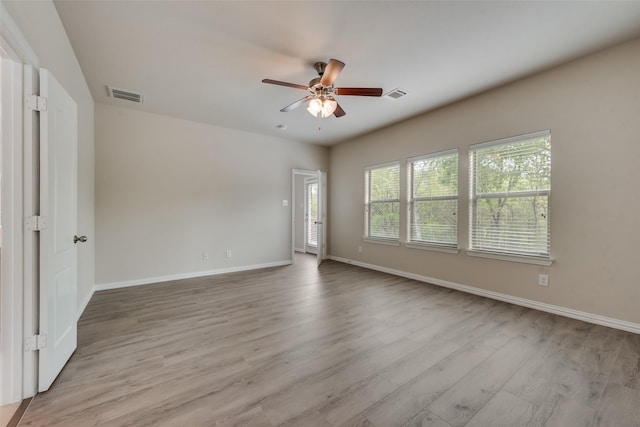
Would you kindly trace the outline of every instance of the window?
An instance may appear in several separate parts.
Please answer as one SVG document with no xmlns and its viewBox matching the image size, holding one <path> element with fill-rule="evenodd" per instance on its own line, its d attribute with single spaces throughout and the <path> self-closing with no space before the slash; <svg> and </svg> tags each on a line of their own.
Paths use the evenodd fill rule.
<svg viewBox="0 0 640 427">
<path fill-rule="evenodd" d="M 400 168 L 398 162 L 370 167 L 365 170 L 365 237 L 373 239 L 399 241 L 399 218 L 400 202 L 399 195 L 400 191 L 399 174 Z"/>
<path fill-rule="evenodd" d="M 408 174 L 410 194 L 408 207 L 409 211 L 409 243 L 439 246 L 457 249 L 457 216 L 458 194 L 458 154 L 456 149 L 444 152 L 415 158 L 408 159 Z"/>
<path fill-rule="evenodd" d="M 470 146 L 470 249 L 483 252 L 550 259 L 550 248 L 549 198 L 550 192 L 550 131 L 544 131 Z"/>
</svg>

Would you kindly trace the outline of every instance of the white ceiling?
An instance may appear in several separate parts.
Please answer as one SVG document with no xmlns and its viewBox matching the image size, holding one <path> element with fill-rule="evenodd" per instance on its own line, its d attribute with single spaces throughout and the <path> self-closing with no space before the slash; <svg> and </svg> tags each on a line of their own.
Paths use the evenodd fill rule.
<svg viewBox="0 0 640 427">
<path fill-rule="evenodd" d="M 584 1 L 441 1 L 287 1 L 57 1 L 56 5 L 95 101 L 128 107 L 241 130 L 319 144 L 330 145 L 410 117 L 619 42 L 640 35 L 640 2 Z M 382 87 L 385 93 L 397 87 L 409 93 L 399 100 L 346 96 L 336 97 L 347 114 L 341 118 L 315 119 L 302 107 L 284 114 L 278 110 L 307 94 L 302 90 L 260 83 L 263 77 L 305 85 L 317 75 L 311 64 L 335 58 L 347 63 L 335 82 L 336 87 Z M 144 93 L 143 106 L 107 97 L 106 85 Z M 286 125 L 284 132 L 275 126 Z"/>
</svg>

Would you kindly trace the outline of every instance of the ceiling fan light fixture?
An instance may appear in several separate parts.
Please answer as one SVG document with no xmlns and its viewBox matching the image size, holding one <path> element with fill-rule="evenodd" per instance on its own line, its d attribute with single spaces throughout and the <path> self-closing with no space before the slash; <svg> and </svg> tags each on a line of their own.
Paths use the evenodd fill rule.
<svg viewBox="0 0 640 427">
<path fill-rule="evenodd" d="M 319 113 L 323 110 L 323 103 L 319 98 L 315 98 L 310 101 L 308 106 L 307 109 L 308 112 L 315 117 L 317 117 Z"/>
<path fill-rule="evenodd" d="M 321 117 L 324 118 L 330 117 L 335 111 L 337 107 L 337 101 L 332 97 L 327 97 L 322 104 Z"/>
<path fill-rule="evenodd" d="M 321 118 L 326 118 L 331 116 L 337 108 L 337 101 L 332 97 L 319 96 L 310 100 L 307 111 L 316 118 L 319 114 Z"/>
</svg>

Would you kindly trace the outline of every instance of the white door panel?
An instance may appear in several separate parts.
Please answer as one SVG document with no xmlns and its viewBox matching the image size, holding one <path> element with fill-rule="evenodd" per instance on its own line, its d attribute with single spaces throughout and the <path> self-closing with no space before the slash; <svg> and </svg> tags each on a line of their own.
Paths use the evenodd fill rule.
<svg viewBox="0 0 640 427">
<path fill-rule="evenodd" d="M 77 250 L 74 238 L 77 226 L 77 104 L 47 70 L 40 69 L 40 96 L 46 98 L 46 111 L 40 111 L 40 216 L 46 221 L 46 226 L 40 233 L 40 335 L 46 337 L 46 346 L 39 351 L 39 391 L 47 391 L 77 346 L 76 308 L 77 304 Z"/>
<path fill-rule="evenodd" d="M 318 207 L 317 203 L 318 197 L 318 189 L 317 178 L 308 178 L 304 180 L 305 189 L 304 193 L 305 213 L 305 252 L 308 253 L 317 254 L 317 247 L 318 229 L 317 222 L 321 220 L 318 215 Z"/>
<path fill-rule="evenodd" d="M 318 170 L 318 185 L 317 204 L 318 208 L 317 235 L 317 264 L 319 267 L 326 257 L 326 229 L 327 231 L 326 198 L 327 174 Z"/>
</svg>

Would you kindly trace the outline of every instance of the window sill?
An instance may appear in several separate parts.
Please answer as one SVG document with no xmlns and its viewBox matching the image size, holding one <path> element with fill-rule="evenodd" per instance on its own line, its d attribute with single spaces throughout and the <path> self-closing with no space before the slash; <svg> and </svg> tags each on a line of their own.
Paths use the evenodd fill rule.
<svg viewBox="0 0 640 427">
<path fill-rule="evenodd" d="M 554 261 L 554 258 L 548 258 L 531 256 L 519 255 L 513 255 L 488 252 L 473 250 L 467 250 L 466 254 L 470 256 L 501 260 L 506 261 L 525 263 L 546 266 L 551 266 Z"/>
<path fill-rule="evenodd" d="M 413 242 L 408 242 L 403 244 L 404 246 L 411 249 L 415 249 L 433 251 L 446 253 L 457 254 L 459 253 L 459 248 L 455 247 L 450 247 L 417 243 Z"/>
<path fill-rule="evenodd" d="M 385 239 L 379 239 L 367 237 L 366 237 L 362 239 L 364 242 L 371 243 L 386 245 L 393 246 L 400 246 L 400 244 L 399 240 Z"/>
</svg>

